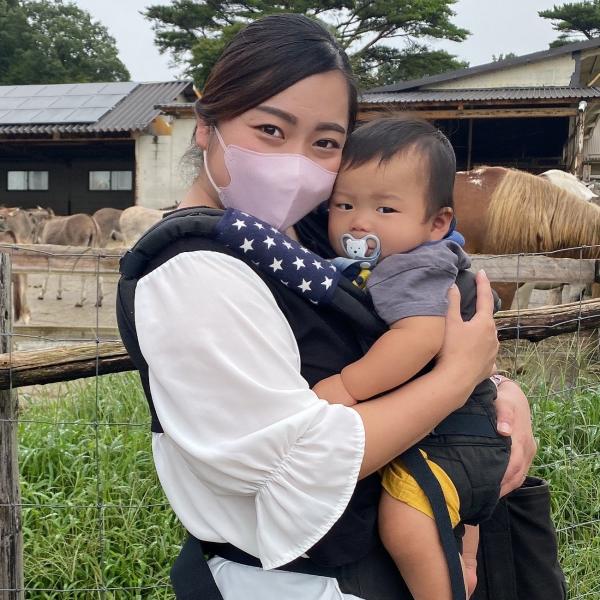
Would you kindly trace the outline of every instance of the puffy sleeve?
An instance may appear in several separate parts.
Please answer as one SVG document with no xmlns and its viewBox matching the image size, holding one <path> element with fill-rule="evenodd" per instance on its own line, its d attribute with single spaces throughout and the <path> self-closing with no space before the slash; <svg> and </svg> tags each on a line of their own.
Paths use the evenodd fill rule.
<svg viewBox="0 0 600 600">
<path fill-rule="evenodd" d="M 200 539 L 230 543 L 260 559 L 264 568 L 276 568 L 302 555 L 327 532 L 343 512 L 354 490 L 364 451 L 364 428 L 356 411 L 340 405 L 330 405 L 316 396 L 300 374 L 300 356 L 292 331 L 265 283 L 245 263 L 221 253 L 201 251 L 179 254 L 139 280 L 135 300 L 135 319 L 140 347 L 149 367 L 149 384 L 156 411 L 165 433 L 153 435 L 153 450 L 158 476 L 174 511 L 188 531 Z"/>
</svg>

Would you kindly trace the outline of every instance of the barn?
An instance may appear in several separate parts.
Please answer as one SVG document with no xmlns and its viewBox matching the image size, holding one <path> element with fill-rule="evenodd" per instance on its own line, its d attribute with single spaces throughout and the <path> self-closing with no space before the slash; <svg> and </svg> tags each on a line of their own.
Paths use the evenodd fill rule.
<svg viewBox="0 0 600 600">
<path fill-rule="evenodd" d="M 191 101 L 195 96 L 192 83 L 188 81 L 137 83 L 133 82 L 0 86 L 0 205 L 28 208 L 37 206 L 50 207 L 58 214 L 91 213 L 102 207 L 124 208 L 136 204 L 154 207 L 171 206 L 181 199 L 186 186 L 178 174 L 179 160 L 189 144 L 193 124 L 183 122 L 176 123 L 155 108 L 157 104 Z"/>
<path fill-rule="evenodd" d="M 469 169 L 481 164 L 510 166 L 536 173 L 552 168 L 575 171 L 587 178 L 600 174 L 600 130 L 596 126 L 600 112 L 600 75 L 600 39 L 592 39 L 517 57 L 410 81 L 405 81 L 371 90 L 362 96 L 362 118 L 395 110 L 414 112 L 436 123 L 450 138 L 456 150 L 459 169 Z"/>
</svg>

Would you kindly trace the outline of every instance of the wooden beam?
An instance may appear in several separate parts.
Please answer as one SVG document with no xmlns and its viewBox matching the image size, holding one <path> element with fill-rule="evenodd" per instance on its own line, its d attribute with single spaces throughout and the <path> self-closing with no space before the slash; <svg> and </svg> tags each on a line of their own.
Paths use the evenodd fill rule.
<svg viewBox="0 0 600 600">
<path fill-rule="evenodd" d="M 596 260 L 590 259 L 552 258 L 545 256 L 521 256 L 517 255 L 496 257 L 489 255 L 471 255 L 472 266 L 471 271 L 477 271 L 484 268 L 490 281 L 498 283 L 517 282 L 580 283 L 593 283 L 596 278 Z"/>
<path fill-rule="evenodd" d="M 16 274 L 54 273 L 71 274 L 94 274 L 105 275 L 118 273 L 120 256 L 127 250 L 123 248 L 107 249 L 52 245 L 33 244 L 29 245 L 16 245 L 0 244 L 0 252 L 11 254 L 13 267 L 12 271 Z"/>
<path fill-rule="evenodd" d="M 0 600 L 21 600 L 23 596 L 23 549 L 21 508 L 19 480 L 17 424 L 18 414 L 18 399 L 16 391 L 5 388 L 0 391 L 0 474 Z M 10 356 L 11 338 L 3 334 L 10 332 L 11 310 L 11 295 L 10 291 L 11 273 L 10 257 L 5 254 L 0 254 L 0 334 L 0 349 L 4 356 Z"/>
<path fill-rule="evenodd" d="M 76 341 L 101 339 L 99 340 L 120 340 L 120 335 L 117 327 L 109 326 L 102 326 L 96 327 L 91 325 L 87 326 L 81 326 L 33 325 L 28 325 L 17 323 L 13 327 L 13 340 L 19 342 L 21 336 L 26 336 L 29 338 L 43 338 L 61 340 L 71 340 Z"/>
<path fill-rule="evenodd" d="M 121 342 L 101 342 L 29 351 L 23 351 L 0 355 L 0 389 L 15 388 L 28 385 L 49 383 L 133 370 L 134 366 Z M 500 340 L 521 339 L 536 341 L 557 335 L 600 327 L 600 299 L 596 299 L 553 307 L 515 311 L 498 312 L 495 317 Z"/>
</svg>

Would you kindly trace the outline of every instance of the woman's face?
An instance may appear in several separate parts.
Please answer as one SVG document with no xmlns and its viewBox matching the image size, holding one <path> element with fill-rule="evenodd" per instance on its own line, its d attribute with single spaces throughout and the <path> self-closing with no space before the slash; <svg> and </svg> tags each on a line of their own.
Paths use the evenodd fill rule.
<svg viewBox="0 0 600 600">
<path fill-rule="evenodd" d="M 330 71 L 305 78 L 259 105 L 232 119 L 219 122 L 218 127 L 225 143 L 262 153 L 284 153 L 304 155 L 329 171 L 338 171 L 342 149 L 346 139 L 348 124 L 348 87 L 344 77 L 339 71 Z M 197 146 L 207 150 L 210 172 L 218 187 L 227 186 L 230 181 L 223 157 L 223 151 L 212 129 L 199 123 L 196 135 Z M 216 200 L 216 193 L 212 190 L 211 196 Z M 211 192 L 210 186 L 204 189 Z"/>
</svg>

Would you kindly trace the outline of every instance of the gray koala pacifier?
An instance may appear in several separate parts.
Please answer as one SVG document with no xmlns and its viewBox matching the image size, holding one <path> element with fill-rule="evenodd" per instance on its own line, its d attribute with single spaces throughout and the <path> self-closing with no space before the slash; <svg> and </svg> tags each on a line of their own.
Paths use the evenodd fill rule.
<svg viewBox="0 0 600 600">
<path fill-rule="evenodd" d="M 347 257 L 355 262 L 360 263 L 360 267 L 364 269 L 371 269 L 376 265 L 381 253 L 381 246 L 379 238 L 373 234 L 369 234 L 361 238 L 354 238 L 350 233 L 344 233 L 340 239 L 341 245 L 345 252 Z M 373 247 L 369 247 L 369 242 L 372 242 L 376 245 Z"/>
</svg>

